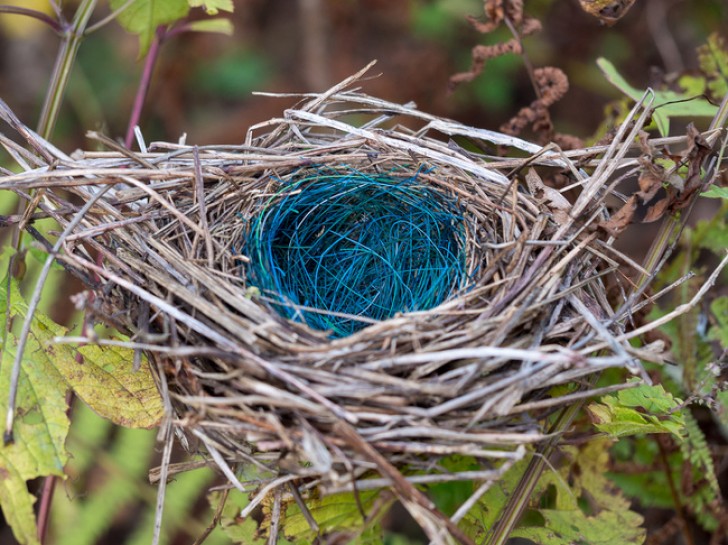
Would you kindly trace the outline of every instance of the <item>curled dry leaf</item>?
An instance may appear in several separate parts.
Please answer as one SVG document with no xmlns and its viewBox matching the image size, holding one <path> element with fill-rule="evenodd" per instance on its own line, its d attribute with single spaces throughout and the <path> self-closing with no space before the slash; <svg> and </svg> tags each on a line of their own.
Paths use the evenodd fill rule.
<svg viewBox="0 0 728 545">
<path fill-rule="evenodd" d="M 580 0 L 580 4 L 583 10 L 599 19 L 603 23 L 609 26 L 614 24 L 625 15 L 635 2 L 635 0 Z"/>
<path fill-rule="evenodd" d="M 496 30 L 502 23 L 506 22 L 516 35 L 508 41 L 491 45 L 477 45 L 472 50 L 472 63 L 469 70 L 452 76 L 449 81 L 449 88 L 451 92 L 459 83 L 470 82 L 481 74 L 488 60 L 497 57 L 510 53 L 521 54 L 522 50 L 521 37 L 535 33 L 541 29 L 541 23 L 536 19 L 523 14 L 523 0 L 484 0 L 484 12 L 487 19 L 483 22 L 474 17 L 470 16 L 468 20 L 475 30 L 481 33 L 486 34 Z"/>
<path fill-rule="evenodd" d="M 677 164 L 687 164 L 687 172 L 684 181 L 672 169 L 668 171 L 654 160 L 654 152 L 646 142 L 646 135 L 641 135 L 640 139 L 642 154 L 639 160 L 641 171 L 638 181 L 639 190 L 628 199 L 619 211 L 607 221 L 599 225 L 611 235 L 616 235 L 623 231 L 632 222 L 648 223 L 660 220 L 666 213 L 676 211 L 685 207 L 694 193 L 703 188 L 703 180 L 701 176 L 701 167 L 712 149 L 694 125 L 690 124 L 687 129 L 687 146 Z M 639 217 L 636 213 L 640 206 L 645 207 L 644 215 Z"/>
<path fill-rule="evenodd" d="M 503 133 L 514 135 L 519 135 L 528 125 L 532 126 L 534 131 L 540 135 L 543 143 L 554 139 L 553 127 L 548 108 L 563 97 L 569 89 L 569 83 L 566 74 L 557 67 L 543 67 L 535 69 L 533 73 L 534 81 L 538 88 L 540 97 L 528 106 L 523 108 L 512 118 L 500 128 Z"/>
</svg>

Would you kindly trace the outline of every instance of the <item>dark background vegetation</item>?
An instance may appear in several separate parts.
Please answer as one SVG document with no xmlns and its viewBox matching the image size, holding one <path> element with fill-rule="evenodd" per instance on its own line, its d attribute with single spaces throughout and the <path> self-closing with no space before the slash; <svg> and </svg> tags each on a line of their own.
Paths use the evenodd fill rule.
<svg viewBox="0 0 728 545">
<path fill-rule="evenodd" d="M 285 92 L 321 91 L 355 72 L 375 58 L 380 76 L 366 83 L 366 92 L 396 102 L 414 101 L 424 111 L 494 130 L 535 98 L 522 58 L 510 55 L 490 61 L 481 77 L 448 93 L 448 77 L 470 68 L 470 48 L 479 43 L 492 43 L 510 38 L 506 33 L 481 36 L 466 22 L 466 15 L 482 16 L 481 0 L 241 0 L 231 16 L 236 30 L 232 37 L 186 33 L 164 44 L 141 119 L 146 140 L 175 140 L 186 133 L 188 143 L 207 144 L 241 143 L 249 126 L 279 115 L 293 100 L 253 96 L 252 91 Z M 610 59 L 635 87 L 641 88 L 697 67 L 695 50 L 713 30 L 728 30 L 728 3 L 724 0 L 639 0 L 617 26 L 607 27 L 581 9 L 577 0 L 534 0 L 526 3 L 526 12 L 542 21 L 543 31 L 524 39 L 525 55 L 534 66 L 557 66 L 567 74 L 571 86 L 568 95 L 551 110 L 557 131 L 590 140 L 606 117 L 606 105 L 620 94 L 606 82 L 593 61 L 601 55 Z M 54 543 L 78 544 L 72 524 L 89 524 L 93 514 L 80 513 L 92 501 L 111 504 L 110 526 L 98 530 L 97 544 L 143 543 L 155 490 L 146 484 L 146 468 L 154 464 L 153 433 L 113 430 L 79 406 L 70 448 L 74 456 L 69 469 L 71 478 L 57 490 L 52 533 Z M 141 68 L 136 40 L 113 22 L 82 42 L 77 64 L 53 142 L 67 152 L 88 145 L 83 133 L 89 129 L 99 130 L 116 139 L 124 136 Z M 59 39 L 43 26 L 28 26 L 18 16 L 0 18 L 0 96 L 30 127 L 35 124 L 52 69 Z M 171 514 L 170 543 L 189 543 L 210 518 L 201 490 L 213 480 L 209 474 L 186 486 L 192 491 L 181 518 Z M 71 313 L 66 295 L 60 293 L 53 317 L 68 320 Z M 633 254 L 645 251 L 651 240 L 645 230 L 641 239 L 634 240 Z M 0 544 L 13 543 L 11 533 L 0 528 Z M 122 499 L 108 484 L 124 480 Z M 73 2 L 63 2 L 69 17 Z M 226 543 L 219 535 L 209 543 Z M 646 523 L 660 525 L 659 516 Z M 108 8 L 102 3 L 98 17 Z"/>
</svg>

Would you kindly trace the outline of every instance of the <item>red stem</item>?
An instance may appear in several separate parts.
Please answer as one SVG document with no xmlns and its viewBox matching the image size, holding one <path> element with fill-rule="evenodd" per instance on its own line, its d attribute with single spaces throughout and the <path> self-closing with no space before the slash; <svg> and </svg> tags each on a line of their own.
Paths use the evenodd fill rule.
<svg viewBox="0 0 728 545">
<path fill-rule="evenodd" d="M 53 496 L 58 479 L 56 475 L 50 475 L 44 478 L 37 519 L 37 533 L 38 541 L 43 545 L 46 541 L 46 537 L 49 523 Z M 67 405 L 66 414 L 70 421 L 74 396 L 73 392 L 69 390 L 66 396 L 66 401 Z"/>
<path fill-rule="evenodd" d="M 47 531 L 49 525 L 51 506 L 57 479 L 56 475 L 51 475 L 44 478 L 39 509 L 37 523 L 37 533 L 38 539 L 41 544 L 45 543 Z"/>
<path fill-rule="evenodd" d="M 159 55 L 160 46 L 166 35 L 166 29 L 160 25 L 157 29 L 154 37 L 151 42 L 149 50 L 146 56 L 143 70 L 134 101 L 125 138 L 125 146 L 130 149 L 134 139 L 134 129 L 139 123 L 144 103 L 148 92 L 153 71 Z"/>
</svg>

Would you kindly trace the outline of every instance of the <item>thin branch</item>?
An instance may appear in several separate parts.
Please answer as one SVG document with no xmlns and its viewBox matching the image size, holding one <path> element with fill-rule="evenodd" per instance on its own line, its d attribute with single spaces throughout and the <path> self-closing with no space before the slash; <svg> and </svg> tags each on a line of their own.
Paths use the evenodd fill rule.
<svg viewBox="0 0 728 545">
<path fill-rule="evenodd" d="M 75 215 L 61 234 L 47 257 L 37 281 L 33 295 L 28 304 L 22 330 L 17 344 L 15 357 L 11 373 L 5 428 L 3 438 L 4 444 L 13 443 L 13 426 L 21 364 L 34 316 L 40 301 L 42 290 L 50 272 L 52 265 L 66 238 L 78 225 L 86 214 L 105 193 L 113 187 L 108 184 L 90 198 L 86 203 Z"/>
<path fill-rule="evenodd" d="M 5 5 L 0 5 L 0 13 L 19 15 L 29 17 L 40 21 L 50 27 L 57 35 L 62 35 L 64 31 L 63 25 L 57 20 L 42 12 L 27 8 Z"/>
<path fill-rule="evenodd" d="M 84 35 L 88 36 L 106 25 L 114 20 L 123 12 L 130 6 L 134 3 L 135 0 L 127 0 L 125 3 L 105 17 L 98 21 L 92 25 L 88 26 L 84 34 Z"/>
</svg>

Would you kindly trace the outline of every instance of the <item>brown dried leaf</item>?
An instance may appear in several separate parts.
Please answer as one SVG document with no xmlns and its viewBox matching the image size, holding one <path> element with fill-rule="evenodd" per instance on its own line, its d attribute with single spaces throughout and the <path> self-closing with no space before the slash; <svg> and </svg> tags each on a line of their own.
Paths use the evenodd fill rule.
<svg viewBox="0 0 728 545">
<path fill-rule="evenodd" d="M 685 160 L 688 164 L 688 169 L 683 190 L 676 201 L 674 207 L 677 210 L 684 208 L 690 201 L 693 194 L 702 188 L 703 181 L 701 175 L 701 168 L 703 163 L 712 150 L 711 146 L 707 143 L 695 126 L 691 123 L 687 128 L 687 141 L 688 145 L 684 154 Z"/>
<path fill-rule="evenodd" d="M 473 48 L 471 53 L 472 61 L 470 70 L 451 76 L 449 80 L 449 87 L 451 91 L 460 83 L 471 81 L 481 74 L 488 60 L 508 53 L 521 54 L 522 50 L 520 42 L 513 39 L 503 43 L 491 45 L 478 45 Z"/>
<path fill-rule="evenodd" d="M 472 64 L 468 71 L 453 75 L 449 81 L 449 90 L 452 91 L 458 84 L 471 81 L 482 73 L 488 59 L 511 53 L 518 54 L 522 53 L 521 37 L 539 31 L 542 27 L 538 20 L 528 16 L 524 16 L 523 9 L 523 0 L 484 0 L 484 13 L 487 19 L 484 23 L 471 16 L 467 18 L 475 30 L 484 34 L 492 32 L 507 20 L 510 28 L 518 34 L 514 38 L 500 44 L 475 46 L 472 50 Z"/>
<path fill-rule="evenodd" d="M 506 123 L 501 126 L 500 130 L 506 134 L 519 135 L 528 125 L 532 126 L 534 131 L 541 136 L 541 141 L 545 143 L 554 139 L 553 128 L 548 108 L 563 97 L 569 89 L 568 79 L 564 72 L 555 67 L 544 67 L 533 70 L 534 80 L 539 89 L 541 97 L 533 102 L 527 107 L 523 108 L 512 118 Z"/>
<path fill-rule="evenodd" d="M 579 0 L 581 6 L 583 10 L 599 19 L 603 23 L 609 26 L 614 24 L 625 15 L 635 2 L 635 0 Z"/>
<path fill-rule="evenodd" d="M 612 236 L 617 236 L 631 223 L 637 208 L 637 195 L 632 195 L 625 203 L 608 221 L 599 223 L 599 226 Z"/>
</svg>

